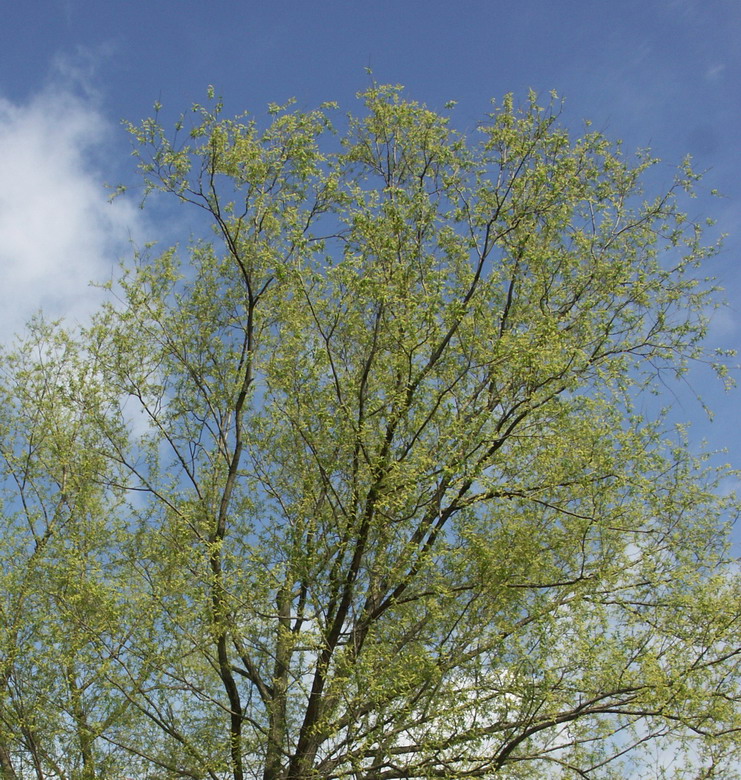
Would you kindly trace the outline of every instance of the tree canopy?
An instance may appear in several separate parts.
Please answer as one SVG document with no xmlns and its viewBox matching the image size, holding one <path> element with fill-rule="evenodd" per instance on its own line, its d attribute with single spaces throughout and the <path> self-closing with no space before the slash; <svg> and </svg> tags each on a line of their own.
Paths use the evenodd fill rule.
<svg viewBox="0 0 741 780">
<path fill-rule="evenodd" d="M 0 402 L 0 778 L 261 778 L 265 780 L 437 778 L 730 778 L 738 760 L 740 623 L 738 570 L 728 558 L 728 527 L 736 506 L 720 489 L 726 471 L 711 469 L 645 397 L 698 359 L 718 363 L 702 346 L 713 293 L 699 266 L 715 251 L 679 207 L 698 179 L 686 163 L 658 197 L 642 193 L 651 156 L 625 157 L 618 146 L 588 127 L 576 139 L 559 123 L 558 104 L 497 102 L 469 139 L 454 130 L 448 116 L 409 100 L 399 87 L 373 85 L 362 94 L 359 113 L 342 118 L 331 104 L 310 112 L 273 106 L 266 127 L 246 117 L 226 118 L 213 96 L 170 134 L 156 117 L 130 127 L 147 190 L 168 193 L 209 218 L 214 234 L 165 250 L 143 249 L 110 286 L 111 301 L 76 331 L 37 319 L 1 359 Z"/>
</svg>

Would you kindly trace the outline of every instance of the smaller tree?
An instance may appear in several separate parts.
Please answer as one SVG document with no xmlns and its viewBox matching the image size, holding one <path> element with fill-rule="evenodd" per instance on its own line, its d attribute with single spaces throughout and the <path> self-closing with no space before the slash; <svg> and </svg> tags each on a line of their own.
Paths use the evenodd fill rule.
<svg viewBox="0 0 741 780">
<path fill-rule="evenodd" d="M 123 595 L 120 563 L 113 552 L 121 546 L 121 520 L 116 518 L 124 503 L 114 465 L 107 452 L 113 429 L 109 424 L 104 435 L 96 418 L 106 407 L 96 379 L 96 367 L 87 350 L 80 350 L 63 331 L 38 321 L 30 324 L 23 347 L 4 356 L 0 419 L 3 502 L 0 587 L 0 778 L 73 777 L 85 780 L 105 775 L 117 765 L 113 756 L 95 747 L 96 740 L 128 707 L 105 680 L 110 660 L 101 655 L 101 642 L 125 629 L 115 599 Z"/>
</svg>

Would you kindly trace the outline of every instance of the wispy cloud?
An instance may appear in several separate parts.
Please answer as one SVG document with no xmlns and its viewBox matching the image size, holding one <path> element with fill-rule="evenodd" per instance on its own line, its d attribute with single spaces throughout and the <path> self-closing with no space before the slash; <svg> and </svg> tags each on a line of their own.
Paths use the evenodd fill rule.
<svg viewBox="0 0 741 780">
<path fill-rule="evenodd" d="M 717 63 L 708 67 L 705 72 L 705 78 L 709 81 L 714 81 L 719 79 L 722 75 L 726 68 L 726 65 L 722 63 Z"/>
<path fill-rule="evenodd" d="M 50 317 L 63 316 L 76 320 L 86 318 L 101 296 L 87 282 L 107 279 L 118 259 L 127 252 L 130 239 L 139 239 L 142 217 L 138 209 L 125 199 L 109 203 L 104 183 L 112 174 L 105 170 L 104 152 L 117 130 L 99 110 L 92 95 L 66 79 L 56 79 L 55 83 L 21 104 L 0 97 L 0 340 L 7 341 L 11 333 L 20 329 L 30 316 L 41 307 Z"/>
</svg>

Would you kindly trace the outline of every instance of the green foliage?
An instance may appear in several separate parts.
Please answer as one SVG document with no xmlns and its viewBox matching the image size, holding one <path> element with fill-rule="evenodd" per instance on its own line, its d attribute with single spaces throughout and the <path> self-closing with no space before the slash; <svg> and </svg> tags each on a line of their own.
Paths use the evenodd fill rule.
<svg viewBox="0 0 741 780">
<path fill-rule="evenodd" d="M 266 130 L 246 118 L 224 119 L 212 93 L 185 139 L 183 118 L 172 141 L 156 118 L 131 127 L 148 194 L 161 190 L 206 213 L 215 229 L 212 239 L 137 257 L 111 289 L 113 299 L 79 335 L 37 321 L 18 348 L 4 355 L 0 436 L 3 500 L 0 591 L 0 775 L 4 778 L 355 778 L 730 777 L 738 752 L 739 580 L 725 549 L 734 500 L 721 497 L 719 473 L 691 455 L 680 433 L 640 414 L 642 394 L 701 358 L 712 289 L 697 276 L 700 263 L 714 252 L 677 204 L 697 178 L 685 164 L 667 193 L 646 199 L 640 184 L 654 160 L 641 152 L 633 163 L 597 132 L 573 139 L 532 93 L 521 109 L 510 95 L 487 116 L 473 141 L 452 130 L 449 119 L 405 98 L 400 87 L 374 86 L 362 94 L 363 111 L 332 124 L 333 104 L 308 113 L 274 105 Z"/>
</svg>

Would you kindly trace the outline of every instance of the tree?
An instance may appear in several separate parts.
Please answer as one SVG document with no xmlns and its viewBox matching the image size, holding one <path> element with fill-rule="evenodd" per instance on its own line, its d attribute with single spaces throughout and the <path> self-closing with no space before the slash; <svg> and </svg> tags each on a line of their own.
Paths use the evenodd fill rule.
<svg viewBox="0 0 741 780">
<path fill-rule="evenodd" d="M 695 271 L 712 252 L 677 203 L 697 178 L 685 164 L 667 193 L 644 201 L 640 184 L 655 160 L 642 153 L 631 164 L 607 139 L 588 129 L 575 141 L 533 94 L 522 109 L 509 96 L 480 124 L 477 143 L 456 133 L 445 117 L 405 98 L 398 87 L 374 86 L 361 95 L 365 109 L 334 131 L 331 104 L 309 113 L 275 106 L 267 130 L 243 118 L 223 119 L 220 104 L 197 108 L 188 138 L 171 140 L 156 118 L 131 127 L 147 185 L 198 208 L 214 226 L 214 237 L 156 255 L 148 248 L 111 288 L 113 299 L 77 335 L 37 321 L 20 347 L 5 356 L 2 450 L 5 509 L 0 755 L 3 777 L 265 778 L 604 778 L 634 776 L 730 777 L 738 750 L 739 579 L 726 550 L 734 504 L 718 490 L 726 472 L 709 469 L 662 414 L 640 414 L 646 395 L 705 356 L 702 344 L 711 289 Z"/>
</svg>

